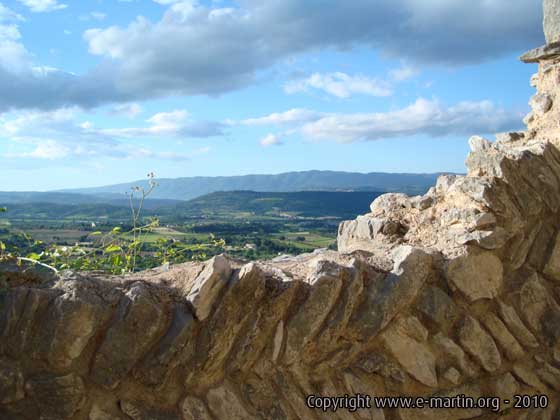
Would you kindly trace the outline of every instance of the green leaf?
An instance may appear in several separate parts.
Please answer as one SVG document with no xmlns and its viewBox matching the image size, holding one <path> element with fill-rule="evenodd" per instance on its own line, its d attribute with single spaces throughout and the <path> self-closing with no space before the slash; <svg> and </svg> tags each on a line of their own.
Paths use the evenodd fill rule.
<svg viewBox="0 0 560 420">
<path fill-rule="evenodd" d="M 90 232 L 90 236 L 97 236 L 102 235 L 102 232 L 100 231 L 96 231 L 91 233 Z"/>
<path fill-rule="evenodd" d="M 115 245 L 111 245 L 107 247 L 106 246 L 105 252 L 108 253 L 121 252 L 122 250 L 123 249 L 119 246 Z"/>
<path fill-rule="evenodd" d="M 111 233 L 115 234 L 120 233 L 122 229 L 120 228 L 122 227 L 114 227 L 111 232 Z"/>
<path fill-rule="evenodd" d="M 4 207 L 0 207 L 0 213 L 6 212 L 7 210 L 8 209 Z"/>
<path fill-rule="evenodd" d="M 27 255 L 27 258 L 31 259 L 35 261 L 39 261 L 40 257 L 40 255 L 36 253 L 31 253 Z"/>
<path fill-rule="evenodd" d="M 0 241 L 0 251 L 4 251 L 6 248 L 6 244 L 5 246 L 4 242 Z"/>
</svg>

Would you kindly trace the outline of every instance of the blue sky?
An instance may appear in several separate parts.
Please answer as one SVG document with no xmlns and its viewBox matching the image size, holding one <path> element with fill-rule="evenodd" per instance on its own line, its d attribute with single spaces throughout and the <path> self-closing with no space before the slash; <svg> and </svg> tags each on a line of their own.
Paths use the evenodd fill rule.
<svg viewBox="0 0 560 420">
<path fill-rule="evenodd" d="M 530 95 L 529 78 L 536 68 L 516 60 L 520 53 L 543 44 L 541 3 L 534 0 L 311 0 L 187 0 L 3 0 L 0 9 L 0 190 L 42 190 L 103 185 L 140 179 L 153 170 L 159 177 L 235 175 L 320 169 L 368 172 L 463 172 L 468 136 L 520 129 Z"/>
</svg>

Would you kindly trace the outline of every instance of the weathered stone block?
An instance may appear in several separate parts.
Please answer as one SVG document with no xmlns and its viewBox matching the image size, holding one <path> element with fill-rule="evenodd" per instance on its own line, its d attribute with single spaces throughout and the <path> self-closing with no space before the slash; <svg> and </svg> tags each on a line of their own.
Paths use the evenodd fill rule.
<svg viewBox="0 0 560 420">
<path fill-rule="evenodd" d="M 97 383 L 107 388 L 114 388 L 130 372 L 133 367 L 148 350 L 150 346 L 163 332 L 166 321 L 164 306 L 150 292 L 147 286 L 141 283 L 137 283 L 123 296 L 111 325 L 106 333 L 102 343 L 94 357 L 94 361 L 91 368 L 91 378 Z"/>
<path fill-rule="evenodd" d="M 229 281 L 232 271 L 229 261 L 223 256 L 219 255 L 208 261 L 204 269 L 197 278 L 187 298 L 192 304 L 195 309 L 196 318 L 202 321 L 208 317 L 212 309 L 222 290 Z"/>
<path fill-rule="evenodd" d="M 525 354 L 520 345 L 501 320 L 497 316 L 492 313 L 487 313 L 483 319 L 483 323 L 509 360 L 516 360 L 522 358 Z"/>
<path fill-rule="evenodd" d="M 464 294 L 467 299 L 474 301 L 481 299 L 491 299 L 497 297 L 502 287 L 503 281 L 503 266 L 501 260 L 489 251 L 477 254 L 470 254 L 455 258 L 449 262 L 446 268 L 446 276 L 451 286 L 457 289 Z"/>
<path fill-rule="evenodd" d="M 402 327 L 398 323 L 394 323 L 394 325 L 382 334 L 381 338 L 388 350 L 397 360 L 409 374 L 420 382 L 430 387 L 437 387 L 438 383 L 435 367 L 435 357 L 426 345 L 407 335 L 407 329 Z"/>
<path fill-rule="evenodd" d="M 478 361 L 487 372 L 494 372 L 500 367 L 502 362 L 500 354 L 492 338 L 487 332 L 483 330 L 478 321 L 470 316 L 465 316 L 459 329 L 459 340 L 464 349 Z"/>
<path fill-rule="evenodd" d="M 543 22 L 545 37 L 547 44 L 554 43 L 560 41 L 560 0 L 543 0 L 544 18 Z"/>
<path fill-rule="evenodd" d="M 24 380 L 22 372 L 16 364 L 7 360 L 0 360 L 0 404 L 8 404 L 20 400 L 24 398 Z"/>
<path fill-rule="evenodd" d="M 455 321 L 458 315 L 458 311 L 454 302 L 444 291 L 437 287 L 433 286 L 428 286 L 423 291 L 419 297 L 416 304 L 417 309 L 432 321 L 436 323 L 440 328 L 444 328 Z"/>
<path fill-rule="evenodd" d="M 37 405 L 41 414 L 41 418 L 47 420 L 57 420 L 70 419 L 84 405 L 86 397 L 86 389 L 82 380 L 79 376 L 72 374 L 64 376 L 57 376 L 46 374 L 33 377 L 26 383 L 25 388 Z"/>
<path fill-rule="evenodd" d="M 204 402 L 200 399 L 192 396 L 187 396 L 181 405 L 183 420 L 214 420 L 210 413 Z"/>
<path fill-rule="evenodd" d="M 560 232 L 556 236 L 550 256 L 545 266 L 543 271 L 545 275 L 556 281 L 560 282 Z"/>
</svg>

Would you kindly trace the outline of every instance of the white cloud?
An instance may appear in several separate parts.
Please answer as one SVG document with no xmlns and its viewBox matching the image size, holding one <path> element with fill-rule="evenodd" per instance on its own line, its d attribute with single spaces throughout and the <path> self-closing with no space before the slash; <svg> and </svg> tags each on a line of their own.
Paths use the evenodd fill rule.
<svg viewBox="0 0 560 420">
<path fill-rule="evenodd" d="M 348 98 L 354 94 L 371 95 L 369 96 L 383 97 L 391 95 L 392 91 L 388 83 L 377 79 L 361 75 L 351 76 L 341 72 L 323 74 L 315 73 L 306 79 L 287 82 L 284 86 L 284 91 L 289 94 L 308 91 L 310 88 L 323 91 L 339 98 Z"/>
<path fill-rule="evenodd" d="M 162 5 L 169 5 L 177 3 L 184 2 L 184 0 L 153 0 L 154 2 L 159 4 Z"/>
<path fill-rule="evenodd" d="M 140 16 L 127 26 L 114 26 L 90 29 L 83 34 L 92 54 L 101 56 L 114 66 L 115 84 L 128 100 L 169 95 L 216 95 L 252 85 L 259 73 L 282 61 L 303 53 L 325 49 L 351 49 L 355 47 L 378 50 L 381 55 L 400 58 L 415 65 L 422 63 L 456 66 L 484 61 L 537 45 L 543 40 L 540 28 L 541 8 L 535 6 L 534 0 L 521 0 L 514 2 L 506 0 L 458 0 L 450 2 L 433 0 L 426 4 L 411 0 L 357 0 L 350 2 L 326 0 L 318 7 L 312 3 L 298 0 L 240 1 L 235 8 L 215 7 L 192 1 L 175 2 L 159 0 L 168 6 L 161 20 L 154 22 Z M 319 88 L 344 97 L 355 92 L 382 96 L 388 94 L 389 88 L 373 78 L 335 75 L 306 83 L 307 88 L 317 84 Z M 395 72 L 395 78 L 409 77 L 410 70 Z"/>
<path fill-rule="evenodd" d="M 410 79 L 418 74 L 418 70 L 411 66 L 404 64 L 401 67 L 394 69 L 389 72 L 389 76 L 394 80 L 398 82 L 405 81 Z"/>
<path fill-rule="evenodd" d="M 72 154 L 72 152 L 70 148 L 53 140 L 45 140 L 36 146 L 33 150 L 29 152 L 25 152 L 18 154 L 7 155 L 10 157 L 34 158 L 39 159 L 47 159 L 52 160 L 65 158 Z"/>
<path fill-rule="evenodd" d="M 263 73 L 279 63 L 308 52 L 329 49 L 354 49 L 374 50 L 384 57 L 400 58 L 414 66 L 424 63 L 453 66 L 477 63 L 539 45 L 543 39 L 541 29 L 542 9 L 532 0 L 458 0 L 454 1 L 428 0 L 421 2 L 414 0 L 355 0 L 348 2 L 324 0 L 318 8 L 314 3 L 297 0 L 245 0 L 233 3 L 236 7 L 222 7 L 214 3 L 189 1 L 171 2 L 164 0 L 166 11 L 158 22 L 140 16 L 127 25 L 92 28 L 83 34 L 90 53 L 100 57 L 100 64 L 82 76 L 60 70 L 37 76 L 31 69 L 39 66 L 18 37 L 2 41 L 0 52 L 0 112 L 12 109 L 52 109 L 76 105 L 89 108 L 111 103 L 132 102 L 161 97 L 183 95 L 218 95 L 249 86 Z M 320 89 L 343 96 L 359 92 L 384 95 L 387 87 L 367 77 L 363 80 L 341 80 L 335 75 L 325 80 L 324 76 L 318 80 Z M 66 6 L 55 0 L 18 0 L 36 12 L 56 10 Z M 396 78 L 405 77 L 407 72 L 396 72 Z"/>
<path fill-rule="evenodd" d="M 142 107 L 137 103 L 130 103 L 126 104 L 120 104 L 113 107 L 110 112 L 113 115 L 121 116 L 125 116 L 131 119 L 135 118 L 142 113 Z"/>
<path fill-rule="evenodd" d="M 521 117 L 496 107 L 491 101 L 469 102 L 461 102 L 453 106 L 447 107 L 435 100 L 418 99 L 416 102 L 404 108 L 394 111 L 364 114 L 337 114 L 329 115 L 303 125 L 300 131 L 308 138 L 320 140 L 332 140 L 340 142 L 349 142 L 373 140 L 420 135 L 435 137 L 451 135 L 466 135 L 474 133 L 493 133 L 516 128 L 520 125 Z"/>
<path fill-rule="evenodd" d="M 269 134 L 260 140 L 260 145 L 264 147 L 267 147 L 275 145 L 282 145 L 283 143 L 278 135 L 273 134 Z"/>
<path fill-rule="evenodd" d="M 214 122 L 194 121 L 191 119 L 189 113 L 185 110 L 176 110 L 169 112 L 160 112 L 147 119 L 148 127 L 135 127 L 106 129 L 100 130 L 100 133 L 111 136 L 128 138 L 148 136 L 149 137 L 161 136 L 186 137 L 196 137 L 203 138 L 223 135 L 223 128 L 222 124 Z"/>
<path fill-rule="evenodd" d="M 263 117 L 245 119 L 241 121 L 241 124 L 250 126 L 280 124 L 299 124 L 317 119 L 323 114 L 313 111 L 305 109 L 292 109 L 287 111 L 278 113 L 273 113 Z"/>
<path fill-rule="evenodd" d="M 410 105 L 400 109 L 386 112 L 345 114 L 325 113 L 296 109 L 261 117 L 242 120 L 240 124 L 251 125 L 263 125 L 283 127 L 287 126 L 292 127 L 285 135 L 300 133 L 305 137 L 314 140 L 331 140 L 344 143 L 421 135 L 433 137 L 457 135 L 469 135 L 473 133 L 487 134 L 517 129 L 520 125 L 522 116 L 505 110 L 494 105 L 491 101 L 467 102 L 460 102 L 452 106 L 445 106 L 438 101 L 420 98 Z M 273 142 L 273 137 L 268 141 Z"/>
<path fill-rule="evenodd" d="M 184 160 L 209 151 L 208 147 L 199 148 L 189 152 L 181 152 L 152 149 L 120 141 L 117 136 L 112 134 L 110 129 L 98 129 L 89 121 L 83 121 L 81 112 L 76 108 L 46 112 L 27 111 L 0 115 L 0 136 L 18 147 L 18 152 L 3 153 L 3 157 L 10 158 L 57 160 L 66 159 L 89 160 L 96 158 L 128 159 L 139 158 L 149 158 L 165 160 Z M 155 119 L 163 123 L 172 121 L 173 117 L 166 118 L 161 116 Z"/>
<path fill-rule="evenodd" d="M 2 4 L 1 2 L 0 5 L 0 22 L 20 21 L 24 21 L 25 19 L 20 15 L 16 13 Z"/>
<path fill-rule="evenodd" d="M 68 6 L 60 3 L 56 0 L 17 0 L 21 3 L 29 8 L 33 12 L 38 13 L 49 12 L 64 9 Z"/>
</svg>

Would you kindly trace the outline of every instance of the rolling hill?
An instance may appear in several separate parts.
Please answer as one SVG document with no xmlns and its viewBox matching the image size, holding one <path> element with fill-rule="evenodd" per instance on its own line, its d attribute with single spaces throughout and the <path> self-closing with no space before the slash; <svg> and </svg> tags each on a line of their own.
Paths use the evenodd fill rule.
<svg viewBox="0 0 560 420">
<path fill-rule="evenodd" d="M 424 193 L 430 186 L 434 185 L 439 174 L 371 173 L 359 173 L 328 171 L 305 171 L 284 173 L 275 175 L 254 175 L 219 177 L 195 177 L 171 179 L 167 178 L 157 179 L 158 185 L 151 198 L 181 200 L 188 200 L 214 192 L 223 191 L 287 192 L 304 191 L 362 191 L 403 192 L 413 195 Z M 93 195 L 122 195 L 135 185 L 147 187 L 147 182 L 142 180 L 133 182 L 92 188 L 65 190 L 60 192 Z"/>
<path fill-rule="evenodd" d="M 337 219 L 352 218 L 367 211 L 372 200 L 382 193 L 361 191 L 355 192 L 311 191 L 280 193 L 245 191 L 229 191 L 212 193 L 186 202 L 182 202 L 154 199 L 148 199 L 144 216 L 157 215 L 164 223 L 177 222 L 195 218 L 205 218 L 228 219 L 243 217 L 250 218 L 257 216 L 266 217 L 303 217 L 318 218 L 327 217 Z M 0 205 L 8 206 L 8 212 L 3 217 L 10 219 L 45 220 L 95 220 L 99 219 L 114 220 L 130 220 L 130 210 L 122 199 L 120 204 L 104 202 L 100 198 L 73 194 L 41 193 L 35 198 L 31 195 L 19 196 L 10 199 L 10 193 L 0 193 Z"/>
</svg>

